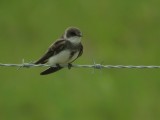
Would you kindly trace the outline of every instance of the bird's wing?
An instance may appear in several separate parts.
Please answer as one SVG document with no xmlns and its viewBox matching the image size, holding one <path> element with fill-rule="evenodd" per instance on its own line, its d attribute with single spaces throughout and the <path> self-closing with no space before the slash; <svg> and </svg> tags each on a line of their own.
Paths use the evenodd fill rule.
<svg viewBox="0 0 160 120">
<path fill-rule="evenodd" d="M 83 48 L 82 44 L 80 44 L 79 53 L 77 57 L 77 58 L 70 62 L 72 63 L 73 62 L 79 57 L 83 54 Z"/>
<path fill-rule="evenodd" d="M 66 42 L 66 40 L 62 40 L 64 39 L 60 40 L 59 40 L 52 44 L 44 55 L 38 60 L 33 64 L 43 64 L 47 62 L 50 57 L 57 54 L 62 50 L 64 49 L 64 46 Z"/>
<path fill-rule="evenodd" d="M 81 43 L 80 46 L 80 51 L 77 58 L 81 56 L 83 53 L 83 47 Z"/>
</svg>

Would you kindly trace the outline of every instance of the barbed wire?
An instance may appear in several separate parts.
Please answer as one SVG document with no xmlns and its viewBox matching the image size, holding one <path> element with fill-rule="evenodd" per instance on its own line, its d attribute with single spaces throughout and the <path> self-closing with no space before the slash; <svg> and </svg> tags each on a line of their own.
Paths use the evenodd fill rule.
<svg viewBox="0 0 160 120">
<path fill-rule="evenodd" d="M 142 65 L 136 65 L 138 66 L 132 65 L 106 65 L 98 64 L 94 63 L 93 65 L 82 65 L 72 64 L 72 67 L 77 68 L 87 68 L 102 69 L 104 68 L 109 69 L 116 68 L 121 69 L 121 68 L 136 69 L 151 69 L 160 68 L 160 66 L 152 65 L 148 66 Z M 13 67 L 24 68 L 39 67 L 54 67 L 56 66 L 52 66 L 47 64 L 41 64 L 25 63 L 24 62 L 20 64 L 6 64 L 0 63 L 0 67 Z M 60 65 L 63 67 L 68 67 L 68 65 Z"/>
</svg>

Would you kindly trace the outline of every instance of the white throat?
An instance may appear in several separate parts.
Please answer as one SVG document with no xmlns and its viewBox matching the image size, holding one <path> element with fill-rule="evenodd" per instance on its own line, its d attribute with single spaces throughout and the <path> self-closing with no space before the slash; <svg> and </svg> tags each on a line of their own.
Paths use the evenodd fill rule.
<svg viewBox="0 0 160 120">
<path fill-rule="evenodd" d="M 81 41 L 81 37 L 74 36 L 76 37 L 71 37 L 67 39 L 69 41 L 74 44 L 79 44 Z"/>
</svg>

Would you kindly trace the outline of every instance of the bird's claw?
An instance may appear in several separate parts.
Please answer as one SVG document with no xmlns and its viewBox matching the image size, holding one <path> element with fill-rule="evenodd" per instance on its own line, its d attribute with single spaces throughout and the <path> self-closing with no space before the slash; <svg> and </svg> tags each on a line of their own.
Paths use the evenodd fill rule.
<svg viewBox="0 0 160 120">
<path fill-rule="evenodd" d="M 72 69 L 71 68 L 73 65 L 70 63 L 68 63 L 68 69 Z"/>
<path fill-rule="evenodd" d="M 56 64 L 56 67 L 60 68 L 61 66 L 58 64 Z"/>
</svg>

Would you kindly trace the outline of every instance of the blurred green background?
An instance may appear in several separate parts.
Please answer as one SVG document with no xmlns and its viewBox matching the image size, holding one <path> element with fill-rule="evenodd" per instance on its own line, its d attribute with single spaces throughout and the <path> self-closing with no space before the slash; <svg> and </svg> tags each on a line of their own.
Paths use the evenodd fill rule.
<svg viewBox="0 0 160 120">
<path fill-rule="evenodd" d="M 84 46 L 84 54 L 74 64 L 93 64 L 93 60 L 97 63 L 109 64 L 118 65 L 116 64 L 131 65 L 160 65 L 160 49 L 159 45 L 160 35 L 160 1 L 156 0 L 105 0 L 51 0 L 0 0 L 0 52 L 1 56 L 0 63 L 21 63 L 24 57 L 25 62 L 35 61 L 45 52 L 49 45 L 61 35 L 68 26 L 75 26 L 80 28 L 84 36 L 82 42 Z M 46 76 L 41 76 L 38 74 L 46 68 L 17 69 L 10 67 L 0 67 L 0 120 L 160 120 L 160 69 L 108 69 L 98 70 L 79 68 L 73 68 L 70 70 L 64 69 L 54 74 Z"/>
</svg>

